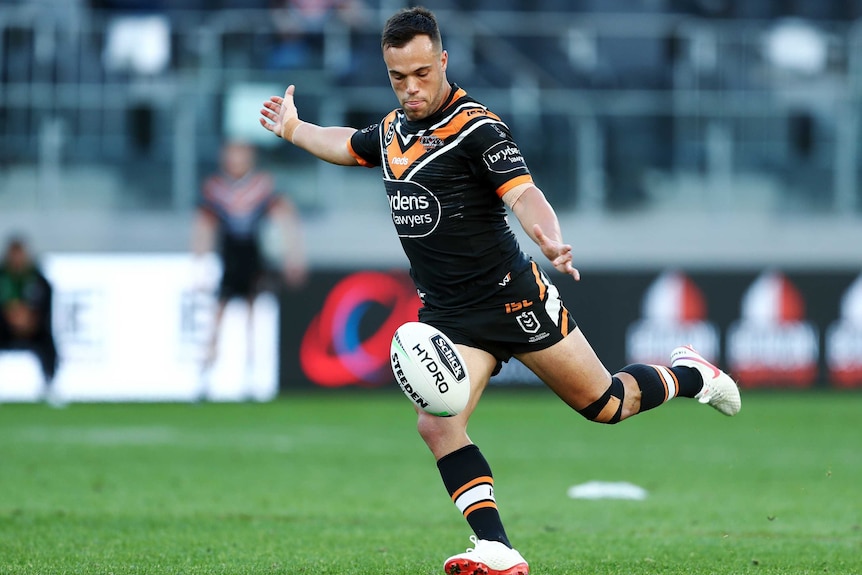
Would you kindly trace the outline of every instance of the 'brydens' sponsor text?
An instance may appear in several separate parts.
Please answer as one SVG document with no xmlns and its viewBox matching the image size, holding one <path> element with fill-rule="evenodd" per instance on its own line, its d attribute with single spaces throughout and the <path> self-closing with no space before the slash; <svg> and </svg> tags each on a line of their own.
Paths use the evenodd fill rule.
<svg viewBox="0 0 862 575">
<path fill-rule="evenodd" d="M 494 145 L 484 152 L 483 159 L 489 170 L 496 173 L 506 173 L 521 168 L 525 168 L 524 160 L 518 147 L 510 141 L 501 141 Z"/>
<path fill-rule="evenodd" d="M 393 222 L 400 237 L 415 238 L 427 236 L 436 229 L 441 217 L 441 207 L 439 201 L 431 192 L 420 185 L 413 182 L 395 181 L 385 181 Z"/>
</svg>

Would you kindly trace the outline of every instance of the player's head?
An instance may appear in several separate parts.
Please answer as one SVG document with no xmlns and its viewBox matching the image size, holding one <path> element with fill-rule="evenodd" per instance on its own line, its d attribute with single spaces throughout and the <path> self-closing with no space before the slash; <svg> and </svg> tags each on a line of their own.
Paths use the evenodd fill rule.
<svg viewBox="0 0 862 575">
<path fill-rule="evenodd" d="M 244 176 L 253 169 L 255 162 L 255 151 L 252 146 L 244 142 L 235 141 L 226 143 L 222 148 L 221 157 L 221 162 L 222 170 L 229 176 L 233 178 L 238 179 Z"/>
<path fill-rule="evenodd" d="M 448 55 L 442 48 L 442 42 L 436 19 L 432 12 L 421 6 L 402 10 L 390 17 L 385 26 L 382 34 L 381 45 L 391 84 L 394 91 L 408 119 L 419 120 L 426 118 L 440 108 L 449 92 L 450 88 L 446 75 Z"/>
<path fill-rule="evenodd" d="M 15 235 L 8 240 L 3 260 L 4 264 L 10 269 L 17 272 L 28 268 L 30 264 L 30 257 L 25 240 L 20 236 Z"/>
</svg>

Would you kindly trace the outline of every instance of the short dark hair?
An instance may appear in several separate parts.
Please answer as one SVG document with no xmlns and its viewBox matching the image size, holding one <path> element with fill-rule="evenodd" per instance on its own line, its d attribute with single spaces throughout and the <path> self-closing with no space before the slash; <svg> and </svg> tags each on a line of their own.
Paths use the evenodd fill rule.
<svg viewBox="0 0 862 575">
<path fill-rule="evenodd" d="M 26 250 L 27 246 L 27 241 L 24 235 L 20 233 L 12 233 L 7 239 L 7 243 L 6 245 L 7 251 L 18 250 Z"/>
<path fill-rule="evenodd" d="M 401 48 L 419 35 L 427 35 L 437 48 L 442 48 L 442 42 L 436 18 L 431 11 L 421 6 L 406 8 L 396 13 L 388 19 L 384 27 L 381 40 L 381 46 L 384 50 L 389 47 Z"/>
</svg>

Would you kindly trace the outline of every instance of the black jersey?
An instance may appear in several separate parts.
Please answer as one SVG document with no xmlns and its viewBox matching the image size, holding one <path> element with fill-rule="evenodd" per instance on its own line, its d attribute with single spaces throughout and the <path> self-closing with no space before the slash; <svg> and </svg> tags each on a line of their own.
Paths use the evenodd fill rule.
<svg viewBox="0 0 862 575">
<path fill-rule="evenodd" d="M 349 142 L 350 150 L 359 163 L 366 166 L 381 166 L 393 222 L 411 266 L 411 274 L 423 301 L 428 307 L 449 308 L 476 305 L 507 284 L 511 277 L 528 267 L 529 257 L 522 252 L 508 223 L 502 196 L 517 185 L 532 182 L 531 175 L 506 125 L 485 107 L 468 96 L 464 90 L 453 85 L 449 100 L 436 112 L 422 121 L 409 121 L 400 109 L 391 112 L 380 123 L 356 132 Z"/>
<path fill-rule="evenodd" d="M 259 234 L 264 217 L 279 202 L 272 178 L 266 173 L 250 173 L 236 180 L 224 174 L 215 175 L 207 179 L 202 188 L 198 203 L 198 207 L 212 214 L 218 221 L 221 234 L 228 240 L 250 241 L 255 240 Z"/>
</svg>

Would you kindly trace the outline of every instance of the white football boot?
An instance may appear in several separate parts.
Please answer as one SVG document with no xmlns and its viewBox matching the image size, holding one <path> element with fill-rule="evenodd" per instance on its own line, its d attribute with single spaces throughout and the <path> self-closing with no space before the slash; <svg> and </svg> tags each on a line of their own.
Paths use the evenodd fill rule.
<svg viewBox="0 0 862 575">
<path fill-rule="evenodd" d="M 476 536 L 470 536 L 470 540 L 474 544 L 474 548 L 469 548 L 463 553 L 458 554 L 447 559 L 444 565 L 444 570 L 447 575 L 529 575 L 529 566 L 519 552 L 506 546 L 501 542 L 477 539 Z"/>
<path fill-rule="evenodd" d="M 738 413 L 741 408 L 741 400 L 738 386 L 731 377 L 705 359 L 690 346 L 681 346 L 674 349 L 671 355 L 671 367 L 684 366 L 697 369 L 703 378 L 703 389 L 694 396 L 700 403 L 709 405 L 725 415 L 732 416 Z"/>
</svg>

